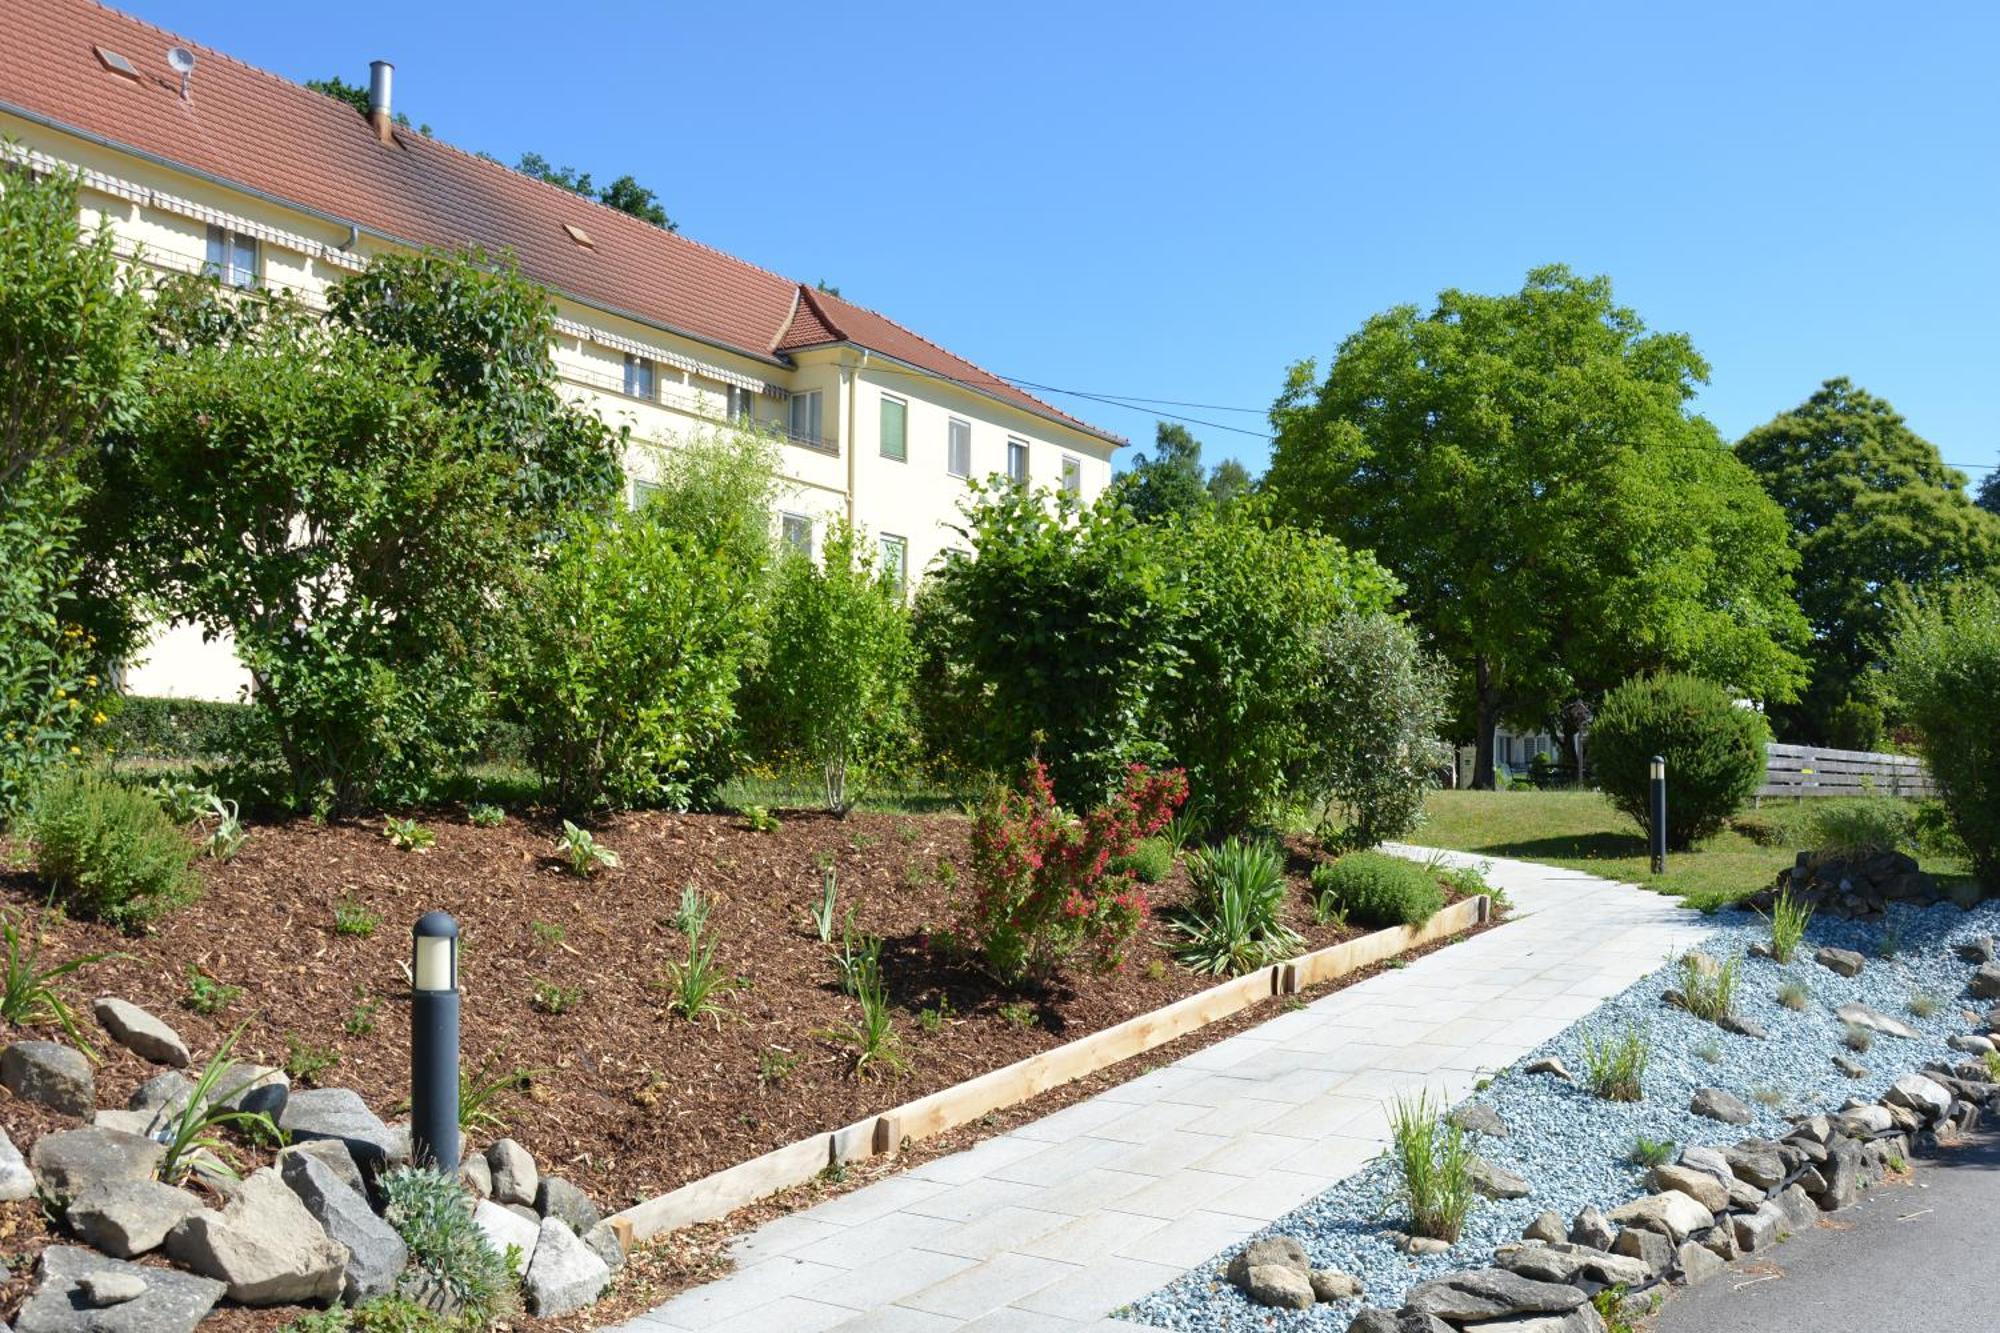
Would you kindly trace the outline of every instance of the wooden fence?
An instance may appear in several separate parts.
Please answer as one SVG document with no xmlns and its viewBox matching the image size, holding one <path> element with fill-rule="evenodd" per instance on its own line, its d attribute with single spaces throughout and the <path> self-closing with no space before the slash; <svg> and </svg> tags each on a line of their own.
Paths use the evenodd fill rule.
<svg viewBox="0 0 2000 1333">
<path fill-rule="evenodd" d="M 1771 743 L 1767 745 L 1766 771 L 1757 796 L 1856 796 L 1873 794 L 1921 798 L 1935 794 L 1936 788 L 1930 774 L 1919 759 L 1908 756 Z"/>
</svg>

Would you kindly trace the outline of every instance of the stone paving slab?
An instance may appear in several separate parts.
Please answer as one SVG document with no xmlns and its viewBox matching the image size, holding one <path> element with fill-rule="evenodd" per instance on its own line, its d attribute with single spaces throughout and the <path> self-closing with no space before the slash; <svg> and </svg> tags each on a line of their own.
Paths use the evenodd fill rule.
<svg viewBox="0 0 2000 1333">
<path fill-rule="evenodd" d="M 1178 1277 L 1352 1174 L 1387 1147 L 1389 1101 L 1423 1090 L 1455 1101 L 1707 932 L 1702 920 L 1668 897 L 1581 873 L 1522 862 L 1445 853 L 1447 862 L 1489 865 L 1488 878 L 1515 903 L 1510 924 L 1350 986 L 1028 1125 L 764 1226 L 733 1244 L 737 1270 L 622 1326 L 629 1333 L 863 1333 L 999 1333 L 1031 1329 L 1135 1333 L 1145 1326 L 1107 1318 L 1115 1310 Z M 1423 860 L 1425 849 L 1391 848 Z"/>
</svg>

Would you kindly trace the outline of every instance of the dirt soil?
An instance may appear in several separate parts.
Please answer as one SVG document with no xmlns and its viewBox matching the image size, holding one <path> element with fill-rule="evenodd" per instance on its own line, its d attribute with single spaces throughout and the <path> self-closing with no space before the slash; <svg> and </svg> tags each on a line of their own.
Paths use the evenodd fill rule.
<svg viewBox="0 0 2000 1333">
<path fill-rule="evenodd" d="M 1182 867 L 1150 891 L 1155 911 L 1120 972 L 1076 978 L 1024 995 L 1007 992 L 931 942 L 950 922 L 967 871 L 968 823 L 963 817 L 783 812 L 779 830 L 754 832 L 740 816 L 639 812 L 610 819 L 595 834 L 622 864 L 580 880 L 554 856 L 551 826 L 518 816 L 487 830 L 444 815 L 426 818 L 437 844 L 422 853 L 397 850 L 377 822 L 259 826 L 231 864 L 204 863 L 204 896 L 139 938 L 53 914 L 40 923 L 44 965 L 87 952 L 117 951 L 66 985 L 99 1049 L 98 1105 L 117 1106 L 155 1069 L 108 1041 L 87 1016 L 91 997 L 114 994 L 151 1008 L 183 1034 L 199 1063 L 240 1023 L 238 1056 L 274 1065 L 333 1062 L 298 1084 L 352 1087 L 388 1119 L 406 1098 L 409 925 L 426 910 L 443 908 L 461 923 L 466 1067 L 530 1075 L 494 1105 L 506 1129 L 474 1131 L 469 1148 L 507 1133 L 611 1212 L 736 1163 L 1120 1022 L 1216 983 L 1173 964 L 1167 916 L 1189 891 Z M 829 1033 L 860 1016 L 808 914 L 828 865 L 860 932 L 878 935 L 908 1073 L 857 1078 L 850 1049 Z M 686 961 L 687 942 L 672 920 L 690 883 L 714 902 L 709 926 L 732 984 L 720 997 L 727 1015 L 690 1023 L 667 1009 L 669 965 Z M 732 1225 L 718 1222 L 641 1251 L 620 1289 L 650 1297 L 707 1276 Z M 0 1252 L 16 1275 L 0 1292 L 0 1319 L 13 1313 L 47 1231 L 32 1202 L 0 1206 Z M 1314 924 L 1305 903 L 1311 844 L 1290 845 L 1291 923 L 1315 949 L 1359 933 Z M 65 1119 L 0 1094 L 0 1121 L 21 1150 Z M 1155 1066 L 1158 1052 L 1037 1100 L 1035 1114 Z M 42 891 L 25 870 L 0 873 L 0 903 L 25 912 L 41 907 Z M 213 1015 L 191 1008 L 191 970 L 243 992 Z M 205 1329 L 279 1328 L 288 1312 L 223 1311 Z M 1221 1023 L 1183 1040 L 1189 1050 L 1235 1029 Z M 932 1152 L 963 1146 L 964 1131 L 923 1147 Z"/>
</svg>

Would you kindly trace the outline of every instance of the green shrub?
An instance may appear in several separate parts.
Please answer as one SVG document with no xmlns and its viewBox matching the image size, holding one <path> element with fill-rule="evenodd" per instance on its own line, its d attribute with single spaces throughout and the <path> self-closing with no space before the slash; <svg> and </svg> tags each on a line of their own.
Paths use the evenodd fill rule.
<svg viewBox="0 0 2000 1333">
<path fill-rule="evenodd" d="M 1351 852 L 1330 863 L 1316 865 L 1310 878 L 1316 894 L 1333 900 L 1350 920 L 1373 927 L 1422 924 L 1444 906 L 1444 893 L 1433 874 L 1418 864 L 1376 851 Z"/>
<path fill-rule="evenodd" d="M 1730 828 L 1759 847 L 1783 847 L 1789 834 L 1783 824 L 1766 816 L 1747 812 L 1734 815 L 1729 822 Z"/>
<path fill-rule="evenodd" d="M 1880 751 L 1885 733 L 1884 717 L 1879 706 L 1866 700 L 1850 698 L 1834 706 L 1826 716 L 1826 734 L 1828 743 L 1835 748 L 1866 752 Z"/>
<path fill-rule="evenodd" d="M 173 824 L 150 795 L 88 772 L 70 772 L 53 777 L 37 794 L 28 820 L 36 873 L 74 912 L 134 931 L 161 913 L 193 900 L 201 885 L 193 864 L 198 850 L 184 831 Z"/>
<path fill-rule="evenodd" d="M 1670 849 L 1685 850 L 1718 832 L 1755 791 L 1765 770 L 1768 730 L 1760 714 L 1737 705 L 1724 687 L 1685 675 L 1664 674 L 1630 679 L 1607 694 L 1589 733 L 1589 757 L 1598 783 L 1616 807 L 1650 833 L 1650 759 L 1658 754 L 1667 760 L 1667 842 Z"/>
<path fill-rule="evenodd" d="M 1675 1160 L 1678 1150 L 1676 1142 L 1672 1140 L 1653 1138 L 1643 1133 L 1635 1135 L 1625 1159 L 1635 1165 L 1651 1168 L 1665 1165 Z"/>
<path fill-rule="evenodd" d="M 256 706 L 245 703 L 177 698 L 126 695 L 106 704 L 107 721 L 93 739 L 103 750 L 118 757 L 192 761 L 222 759 L 251 747 L 245 737 L 260 725 Z"/>
<path fill-rule="evenodd" d="M 1584 1034 L 1582 1041 L 1582 1056 L 1586 1071 L 1585 1082 L 1600 1099 L 1634 1103 L 1643 1099 L 1643 1079 L 1650 1062 L 1652 1047 L 1650 1035 L 1644 1027 L 1635 1024 L 1614 1037 L 1594 1032 Z"/>
<path fill-rule="evenodd" d="M 380 1184 L 385 1200 L 382 1216 L 408 1246 L 410 1262 L 420 1280 L 459 1304 L 479 1325 L 513 1311 L 516 1299 L 516 1282 L 509 1257 L 495 1249 L 472 1219 L 474 1200 L 465 1187 L 452 1177 L 420 1168 L 396 1167 L 383 1174 Z"/>
<path fill-rule="evenodd" d="M 1176 847 L 1163 835 L 1143 839 L 1129 855 L 1121 859 L 1118 868 L 1127 872 L 1142 883 L 1156 885 L 1162 882 L 1172 871 L 1176 858 Z"/>
<path fill-rule="evenodd" d="M 1189 853 L 1188 872 L 1196 893 L 1182 915 L 1172 924 L 1187 940 L 1175 951 L 1180 960 L 1194 971 L 1216 975 L 1238 975 L 1297 952 L 1304 940 L 1283 921 L 1286 893 L 1283 852 L 1272 843 L 1231 838 L 1215 848 Z"/>
<path fill-rule="evenodd" d="M 1907 611 L 1898 621 L 1885 680 L 1900 714 L 1916 733 L 1918 745 L 1958 835 L 1968 851 L 1975 875 L 1987 886 L 2000 885 L 2000 711 L 1993 703 L 2000 695 L 2000 590 L 1978 585 Z"/>
<path fill-rule="evenodd" d="M 1677 956 L 1673 962 L 1681 1006 L 1690 1013 L 1709 1022 L 1718 1022 L 1732 1014 L 1740 960 L 1733 958 L 1721 962 L 1694 949 Z"/>
<path fill-rule="evenodd" d="M 1863 856 L 1879 852 L 1902 851 L 1914 845 L 1914 809 L 1910 804 L 1888 796 L 1849 800 L 1826 801 L 1815 808 L 1810 825 L 1810 846 L 1823 854 L 1839 856 Z"/>
</svg>

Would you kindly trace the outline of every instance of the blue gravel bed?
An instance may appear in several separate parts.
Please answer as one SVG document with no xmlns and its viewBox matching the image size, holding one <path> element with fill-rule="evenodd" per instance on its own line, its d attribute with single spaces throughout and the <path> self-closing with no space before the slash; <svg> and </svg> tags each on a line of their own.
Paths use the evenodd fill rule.
<svg viewBox="0 0 2000 1333">
<path fill-rule="evenodd" d="M 1718 1147 L 1755 1135 L 1775 1137 L 1788 1128 L 1787 1115 L 1835 1109 L 1852 1096 L 1876 1100 L 1894 1079 L 1934 1059 L 1974 1059 L 1947 1050 L 1946 1037 L 1978 1029 L 1965 1018 L 1990 1007 L 1966 990 L 1975 966 L 1957 957 L 1952 947 L 1980 935 L 2000 935 L 2000 904 L 1965 912 L 1948 905 L 1922 910 L 1898 905 L 1878 924 L 1816 919 L 1796 960 L 1788 966 L 1744 955 L 1751 942 L 1768 938 L 1768 926 L 1754 913 L 1726 911 L 1701 949 L 1719 959 L 1741 958 L 1735 1008 L 1767 1029 L 1768 1041 L 1732 1035 L 1661 1002 L 1673 979 L 1666 966 L 1641 980 L 1532 1053 L 1471 1098 L 1496 1108 L 1512 1132 L 1506 1139 L 1474 1138 L 1482 1155 L 1528 1181 L 1530 1197 L 1512 1201 L 1479 1201 L 1459 1242 L 1442 1255 L 1411 1258 L 1382 1234 L 1405 1223 L 1391 1198 L 1394 1175 L 1385 1157 L 1257 1233 L 1290 1235 L 1302 1242 L 1314 1265 L 1351 1273 L 1361 1280 L 1368 1304 L 1395 1308 L 1410 1286 L 1453 1270 L 1484 1265 L 1497 1245 L 1518 1240 L 1526 1224 L 1545 1209 L 1570 1220 L 1585 1204 L 1608 1210 L 1645 1193 L 1644 1170 L 1626 1160 L 1636 1135 Z M 1329 1302 L 1298 1313 L 1255 1306 L 1221 1276 L 1234 1248 L 1120 1312 L 1135 1320 L 1176 1331 L 1325 1329 L 1343 1333 L 1361 1303 Z M 1654 1044 L 1641 1103 L 1602 1102 L 1581 1085 L 1518 1072 L 1533 1058 L 1554 1054 L 1581 1080 L 1583 1038 L 1591 1033 L 1617 1034 L 1635 1023 L 1646 1026 Z M 1900 1019 L 1921 1032 L 1917 1041 L 1878 1035 L 1867 1053 L 1846 1052 L 1834 1008 L 1854 1000 Z M 1696 1089 L 1722 1088 L 1748 1103 L 1756 1119 L 1741 1128 L 1694 1116 L 1686 1109 Z M 1846 979 L 1812 961 L 1813 950 L 1828 945 L 1856 950 L 1868 958 L 1861 975 Z M 1786 1010 L 1775 997 L 1784 981 L 1802 981 L 1812 993 L 1805 1012 Z M 1832 1064 L 1835 1053 L 1849 1054 L 1870 1070 L 1869 1077 L 1849 1079 Z M 1929 1019 L 1910 1013 L 1910 1000 L 1921 993 L 1939 1002 Z M 1758 1102 L 1759 1093 L 1783 1095 L 1775 1107 Z"/>
</svg>

